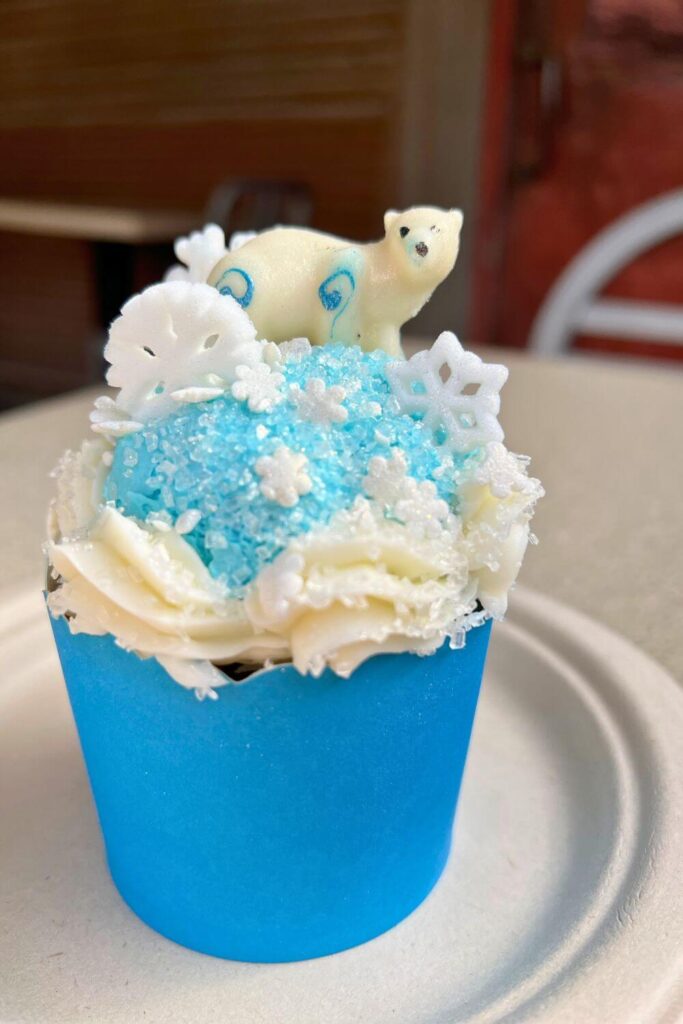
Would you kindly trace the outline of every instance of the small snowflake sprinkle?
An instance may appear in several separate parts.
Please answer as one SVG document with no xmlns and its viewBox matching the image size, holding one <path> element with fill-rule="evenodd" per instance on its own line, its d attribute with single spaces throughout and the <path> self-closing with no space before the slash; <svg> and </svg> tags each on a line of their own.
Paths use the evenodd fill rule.
<svg viewBox="0 0 683 1024">
<path fill-rule="evenodd" d="M 449 508 L 447 502 L 437 497 L 436 488 L 431 481 L 418 482 L 411 478 L 407 478 L 404 485 L 405 494 L 395 503 L 394 510 L 396 517 L 411 529 L 417 536 L 422 537 L 434 538 L 440 535 L 449 516 Z"/>
<path fill-rule="evenodd" d="M 285 379 L 281 373 L 273 371 L 265 362 L 252 367 L 246 366 L 237 366 L 236 371 L 237 380 L 232 386 L 232 396 L 240 401 L 246 401 L 250 410 L 256 413 L 269 412 L 283 400 L 284 396 L 279 388 Z"/>
<path fill-rule="evenodd" d="M 368 465 L 368 473 L 363 481 L 364 490 L 368 495 L 386 506 L 392 506 L 402 495 L 407 472 L 407 460 L 404 452 L 400 449 L 394 449 L 390 460 L 378 455 L 371 458 Z"/>
<path fill-rule="evenodd" d="M 363 482 L 366 493 L 407 526 L 419 537 L 434 537 L 438 535 L 449 518 L 450 512 L 447 502 L 438 497 L 435 485 L 430 481 L 419 481 L 407 475 L 407 460 L 403 451 L 395 450 L 390 460 L 377 455 L 369 461 L 368 473 Z"/>
<path fill-rule="evenodd" d="M 261 456 L 255 463 L 256 473 L 261 477 L 260 490 L 267 499 L 286 507 L 292 507 L 297 504 L 300 496 L 309 493 L 312 488 L 312 482 L 306 471 L 308 461 L 305 455 L 293 451 L 282 444 L 276 450 L 272 456 Z"/>
<path fill-rule="evenodd" d="M 300 418 L 323 425 L 346 422 L 348 416 L 348 412 L 342 403 L 347 394 L 343 386 L 337 385 L 326 386 L 325 382 L 319 377 L 310 377 L 306 383 L 305 390 L 298 385 L 294 385 L 290 388 L 289 395 L 296 407 Z"/>
<path fill-rule="evenodd" d="M 188 509 L 180 515 L 176 521 L 175 526 L 176 532 L 182 535 L 189 533 L 198 525 L 202 517 L 201 512 L 197 509 Z"/>
<path fill-rule="evenodd" d="M 502 440 L 503 432 L 496 418 L 500 407 L 499 393 L 509 374 L 503 365 L 486 364 L 475 354 L 464 350 L 454 334 L 444 331 L 430 349 L 419 352 L 407 361 L 390 364 L 387 368 L 387 375 L 402 412 L 422 420 L 433 432 L 438 442 L 448 450 L 464 453 L 468 453 L 489 442 Z M 445 381 L 441 373 L 447 373 Z"/>
</svg>

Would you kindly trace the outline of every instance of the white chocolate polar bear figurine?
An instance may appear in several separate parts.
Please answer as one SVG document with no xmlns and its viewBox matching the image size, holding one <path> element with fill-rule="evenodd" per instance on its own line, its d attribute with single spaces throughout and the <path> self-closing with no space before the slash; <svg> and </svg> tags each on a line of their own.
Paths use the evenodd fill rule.
<svg viewBox="0 0 683 1024">
<path fill-rule="evenodd" d="M 402 213 L 391 210 L 384 215 L 385 237 L 376 243 L 359 244 L 311 230 L 280 226 L 260 233 L 225 255 L 211 270 L 207 282 L 237 300 L 254 322 L 259 338 L 279 342 L 303 335 L 316 345 L 331 342 L 362 346 L 366 350 L 380 348 L 395 357 L 401 357 L 400 326 L 417 314 L 452 269 L 457 256 L 462 219 L 461 211 L 417 206 Z"/>
</svg>

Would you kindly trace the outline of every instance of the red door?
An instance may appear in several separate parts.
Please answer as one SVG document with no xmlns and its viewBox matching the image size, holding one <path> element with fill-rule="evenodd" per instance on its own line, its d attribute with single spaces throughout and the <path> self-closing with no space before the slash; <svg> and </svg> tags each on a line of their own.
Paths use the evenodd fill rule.
<svg viewBox="0 0 683 1024">
<path fill-rule="evenodd" d="M 494 4 L 482 165 L 482 184 L 471 333 L 474 339 L 502 345 L 525 346 L 535 315 L 551 285 L 569 261 L 595 234 L 623 213 L 664 192 L 683 187 L 683 4 L 678 0 L 501 0 Z M 683 305 L 683 237 L 676 237 L 646 254 L 626 268 L 606 289 L 605 295 Z M 640 341 L 583 337 L 576 340 L 576 346 L 683 359 L 683 348 Z"/>
</svg>

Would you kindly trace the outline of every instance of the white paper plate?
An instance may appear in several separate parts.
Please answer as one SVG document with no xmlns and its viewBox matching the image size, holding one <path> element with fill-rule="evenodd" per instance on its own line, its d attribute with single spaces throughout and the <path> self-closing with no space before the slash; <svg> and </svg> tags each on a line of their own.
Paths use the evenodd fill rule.
<svg viewBox="0 0 683 1024">
<path fill-rule="evenodd" d="M 405 923 L 368 945 L 322 960 L 290 965 L 240 965 L 188 952 L 153 933 L 125 907 L 109 881 L 75 734 L 41 602 L 35 594 L 2 609 L 0 712 L 0 1016 L 1 1022 L 220 1022 L 224 1024 L 440 1024 L 531 1021 L 546 1024 L 670 1024 L 681 1019 L 683 923 L 679 827 L 683 796 L 680 762 L 683 739 L 683 695 L 664 671 L 625 641 L 565 607 L 519 589 L 508 622 L 496 628 L 462 796 L 453 854 L 443 879 L 426 902 Z"/>
</svg>

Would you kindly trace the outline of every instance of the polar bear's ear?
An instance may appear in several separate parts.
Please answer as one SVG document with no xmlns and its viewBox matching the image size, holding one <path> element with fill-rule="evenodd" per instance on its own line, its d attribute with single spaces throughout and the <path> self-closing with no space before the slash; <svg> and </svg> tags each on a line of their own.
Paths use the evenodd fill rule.
<svg viewBox="0 0 683 1024">
<path fill-rule="evenodd" d="M 396 220 L 399 216 L 399 211 L 391 209 L 385 212 L 384 217 L 384 225 L 385 233 L 388 233 L 392 225 Z"/>
<path fill-rule="evenodd" d="M 463 221 L 463 212 L 459 209 L 453 208 L 449 210 L 449 214 L 452 219 L 454 230 L 459 234 L 462 227 Z"/>
</svg>

